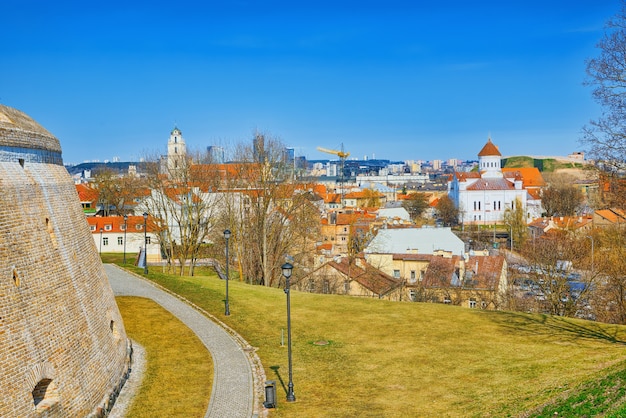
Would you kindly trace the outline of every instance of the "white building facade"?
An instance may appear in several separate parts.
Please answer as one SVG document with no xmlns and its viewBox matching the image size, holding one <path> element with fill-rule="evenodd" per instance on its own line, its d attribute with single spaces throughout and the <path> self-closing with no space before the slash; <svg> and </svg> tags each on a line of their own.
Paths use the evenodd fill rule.
<svg viewBox="0 0 626 418">
<path fill-rule="evenodd" d="M 495 224 L 502 223 L 504 214 L 507 209 L 514 209 L 516 204 L 521 204 L 524 211 L 527 223 L 540 216 L 542 209 L 540 200 L 534 197 L 523 186 L 523 179 L 517 172 L 503 173 L 501 165 L 501 154 L 497 146 L 493 144 L 490 138 L 478 154 L 479 162 L 479 172 L 455 172 L 448 184 L 448 195 L 459 210 L 459 221 L 464 224 Z"/>
</svg>

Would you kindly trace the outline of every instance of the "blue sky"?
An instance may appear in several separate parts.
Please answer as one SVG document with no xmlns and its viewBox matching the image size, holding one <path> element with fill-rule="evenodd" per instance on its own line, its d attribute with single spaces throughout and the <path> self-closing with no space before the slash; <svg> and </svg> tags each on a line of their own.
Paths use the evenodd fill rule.
<svg viewBox="0 0 626 418">
<path fill-rule="evenodd" d="M 585 60 L 597 54 L 595 46 L 602 35 L 604 23 L 622 7 L 618 0 L 524 1 L 296 1 L 155 1 L 148 2 L 22 1 L 2 4 L 2 54 L 0 60 L 0 103 L 23 110 L 60 139 L 65 163 L 121 158 L 122 162 L 165 151 L 170 130 L 177 125 L 191 150 L 248 141 L 257 130 L 276 137 L 309 159 L 332 158 L 315 150 L 317 146 L 338 149 L 342 144 L 352 157 L 384 158 L 393 160 L 474 159 L 490 134 L 504 155 L 563 155 L 583 149 L 579 143 L 581 127 L 599 114 L 588 87 L 584 87 Z"/>
</svg>

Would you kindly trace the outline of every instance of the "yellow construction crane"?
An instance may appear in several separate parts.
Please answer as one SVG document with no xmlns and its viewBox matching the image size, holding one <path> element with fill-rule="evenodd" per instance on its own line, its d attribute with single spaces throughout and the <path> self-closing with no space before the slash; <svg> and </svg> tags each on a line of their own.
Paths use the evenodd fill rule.
<svg viewBox="0 0 626 418">
<path fill-rule="evenodd" d="M 342 145 L 342 150 L 336 150 L 328 149 L 321 147 L 318 146 L 317 149 L 318 151 L 322 152 L 339 156 L 340 159 L 344 159 L 348 157 L 350 154 L 349 152 L 345 152 L 343 151 L 343 147 Z"/>
<path fill-rule="evenodd" d="M 318 151 L 330 154 L 337 155 L 340 159 L 340 182 L 339 189 L 340 187 L 341 200 L 340 204 L 342 208 L 344 204 L 344 182 L 345 184 L 344 175 L 344 166 L 345 160 L 351 153 L 344 151 L 342 143 L 341 150 L 335 150 L 323 148 L 318 146 L 317 149 Z"/>
</svg>

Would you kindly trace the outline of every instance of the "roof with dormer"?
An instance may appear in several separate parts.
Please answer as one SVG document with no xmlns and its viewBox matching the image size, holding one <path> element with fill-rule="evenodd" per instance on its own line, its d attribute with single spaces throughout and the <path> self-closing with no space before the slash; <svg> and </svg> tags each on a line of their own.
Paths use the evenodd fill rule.
<svg viewBox="0 0 626 418">
<path fill-rule="evenodd" d="M 478 154 L 478 157 L 493 156 L 500 156 L 502 155 L 499 151 L 498 147 L 491 142 L 491 138 L 489 138 L 488 141 Z"/>
</svg>

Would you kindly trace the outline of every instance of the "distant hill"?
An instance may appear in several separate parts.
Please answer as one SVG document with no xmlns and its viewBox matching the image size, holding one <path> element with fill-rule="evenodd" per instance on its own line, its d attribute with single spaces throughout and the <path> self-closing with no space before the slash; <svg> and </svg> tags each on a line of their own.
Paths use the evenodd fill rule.
<svg viewBox="0 0 626 418">
<path fill-rule="evenodd" d="M 518 168 L 535 167 L 542 172 L 553 172 L 562 169 L 584 169 L 587 163 L 566 158 L 550 157 L 541 158 L 543 157 L 520 156 L 513 156 L 502 158 L 502 168 Z"/>
<path fill-rule="evenodd" d="M 66 168 L 70 175 L 78 174 L 83 172 L 85 170 L 90 170 L 93 175 L 100 171 L 105 170 L 109 170 L 114 172 L 118 174 L 124 174 L 128 172 L 128 167 L 131 165 L 135 165 L 139 169 L 141 163 L 137 162 L 87 162 L 76 165 L 66 166 Z"/>
</svg>

